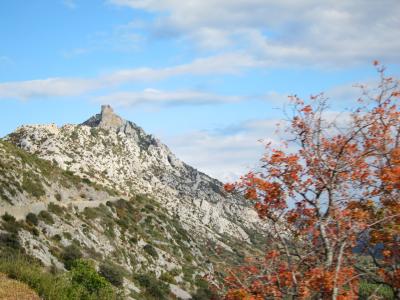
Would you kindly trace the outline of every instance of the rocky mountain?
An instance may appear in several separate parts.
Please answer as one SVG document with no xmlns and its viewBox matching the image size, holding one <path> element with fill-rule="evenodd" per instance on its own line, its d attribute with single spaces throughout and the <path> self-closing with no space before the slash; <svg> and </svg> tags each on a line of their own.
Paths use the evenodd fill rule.
<svg viewBox="0 0 400 300">
<path fill-rule="evenodd" d="M 221 182 L 212 178 L 179 160 L 167 147 L 154 137 L 147 134 L 135 124 L 116 115 L 110 106 L 103 106 L 101 112 L 79 125 L 26 125 L 7 136 L 0 144 L 0 215 L 7 213 L 15 218 L 18 240 L 28 254 L 38 259 L 44 264 L 61 270 L 68 265 L 67 254 L 72 248 L 82 256 L 93 259 L 97 265 L 108 262 L 119 268 L 124 275 L 123 291 L 126 297 L 136 299 L 158 299 L 134 276 L 143 274 L 167 285 L 169 289 L 166 297 L 189 299 L 202 293 L 201 278 L 208 274 L 213 275 L 217 283 L 227 267 L 237 264 L 247 255 L 253 254 L 263 247 L 257 243 L 259 232 L 265 229 L 253 210 L 239 197 L 228 195 L 223 191 Z M 11 218 L 3 218 L 3 229 L 0 234 L 7 235 L 7 223 Z M 39 220 L 33 224 L 28 220 L 35 217 Z"/>
</svg>

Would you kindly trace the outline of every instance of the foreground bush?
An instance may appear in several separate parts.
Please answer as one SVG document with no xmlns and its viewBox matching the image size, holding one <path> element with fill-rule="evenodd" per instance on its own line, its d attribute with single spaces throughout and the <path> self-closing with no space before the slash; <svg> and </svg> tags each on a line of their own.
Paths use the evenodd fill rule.
<svg viewBox="0 0 400 300">
<path fill-rule="evenodd" d="M 0 273 L 4 273 L 11 278 L 19 281 L 25 283 L 38 293 L 41 298 L 51 300 L 95 300 L 117 299 L 116 295 L 114 291 L 104 278 L 97 274 L 91 266 L 81 262 L 72 267 L 72 271 L 55 275 L 45 271 L 45 269 L 31 259 L 25 256 L 0 256 Z M 85 277 L 88 275 L 87 280 Z"/>
</svg>

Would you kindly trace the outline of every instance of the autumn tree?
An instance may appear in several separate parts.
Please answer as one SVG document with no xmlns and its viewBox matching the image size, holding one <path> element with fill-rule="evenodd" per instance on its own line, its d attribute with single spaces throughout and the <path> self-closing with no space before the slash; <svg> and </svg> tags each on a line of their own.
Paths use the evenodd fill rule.
<svg viewBox="0 0 400 300">
<path fill-rule="evenodd" d="M 323 94 L 313 96 L 306 102 L 296 96 L 291 97 L 293 115 L 289 120 L 282 146 L 273 148 L 271 144 L 267 145 L 260 169 L 243 176 L 239 182 L 225 185 L 226 191 L 243 194 L 249 201 L 253 201 L 259 217 L 269 223 L 269 247 L 264 257 L 248 258 L 247 264 L 236 270 L 232 270 L 226 280 L 226 300 L 241 299 L 358 299 L 360 281 L 376 282 L 377 291 L 381 286 L 392 291 L 396 299 L 400 299 L 400 116 L 398 104 L 400 95 L 399 80 L 385 76 L 384 68 L 375 62 L 381 81 L 374 90 L 361 86 L 362 95 L 355 104 L 356 108 L 346 111 L 334 118 L 329 110 L 328 101 Z"/>
</svg>

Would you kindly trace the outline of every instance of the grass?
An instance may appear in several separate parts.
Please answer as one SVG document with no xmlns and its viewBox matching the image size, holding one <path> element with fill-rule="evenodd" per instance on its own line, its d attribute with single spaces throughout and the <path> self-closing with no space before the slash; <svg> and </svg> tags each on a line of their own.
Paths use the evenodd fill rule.
<svg viewBox="0 0 400 300">
<path fill-rule="evenodd" d="M 0 299 L 9 300 L 19 299 L 20 300 L 40 300 L 40 298 L 35 291 L 32 290 L 29 286 L 25 284 L 9 278 L 4 274 L 0 273 Z"/>
</svg>

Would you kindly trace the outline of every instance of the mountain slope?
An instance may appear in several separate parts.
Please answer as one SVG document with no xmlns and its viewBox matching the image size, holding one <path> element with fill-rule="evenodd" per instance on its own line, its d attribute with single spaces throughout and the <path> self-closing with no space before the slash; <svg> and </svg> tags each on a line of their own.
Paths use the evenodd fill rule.
<svg viewBox="0 0 400 300">
<path fill-rule="evenodd" d="M 136 299 L 159 299 L 158 293 L 165 294 L 166 299 L 175 297 L 187 299 L 196 294 L 209 295 L 202 276 L 212 275 L 218 283 L 225 274 L 226 269 L 241 262 L 246 255 L 255 255 L 262 247 L 256 241 L 262 226 L 252 209 L 245 205 L 241 199 L 226 195 L 220 182 L 196 170 L 177 159 L 166 146 L 134 124 L 115 115 L 109 106 L 103 106 L 102 112 L 80 125 L 66 125 L 60 128 L 54 125 L 38 125 L 22 126 L 0 143 L 0 215 L 7 213 L 17 217 L 17 222 L 8 217 L 2 219 L 0 233 L 0 252 L 15 247 L 38 259 L 47 266 L 62 270 L 69 265 L 68 257 L 77 256 L 94 260 L 97 266 L 110 265 L 124 277 L 123 289 L 126 296 Z M 15 240 L 15 234 L 18 240 L 12 243 L 3 241 Z M 163 286 L 164 291 L 156 291 Z"/>
<path fill-rule="evenodd" d="M 17 131 L 8 136 L 8 140 L 25 150 L 35 154 L 44 159 L 56 162 L 62 169 L 70 171 L 79 176 L 104 185 L 126 195 L 140 193 L 147 193 L 155 196 L 172 215 L 176 215 L 195 231 L 207 232 L 211 229 L 217 234 L 226 233 L 247 241 L 248 237 L 243 227 L 256 229 L 259 221 L 253 209 L 246 207 L 242 201 L 224 193 L 220 182 L 198 171 L 179 160 L 167 147 L 154 137 L 145 133 L 142 129 L 133 123 L 122 119 L 114 113 L 109 106 L 103 106 L 101 114 L 96 115 L 81 125 L 67 125 L 60 128 L 54 125 L 37 125 L 20 127 Z"/>
</svg>

